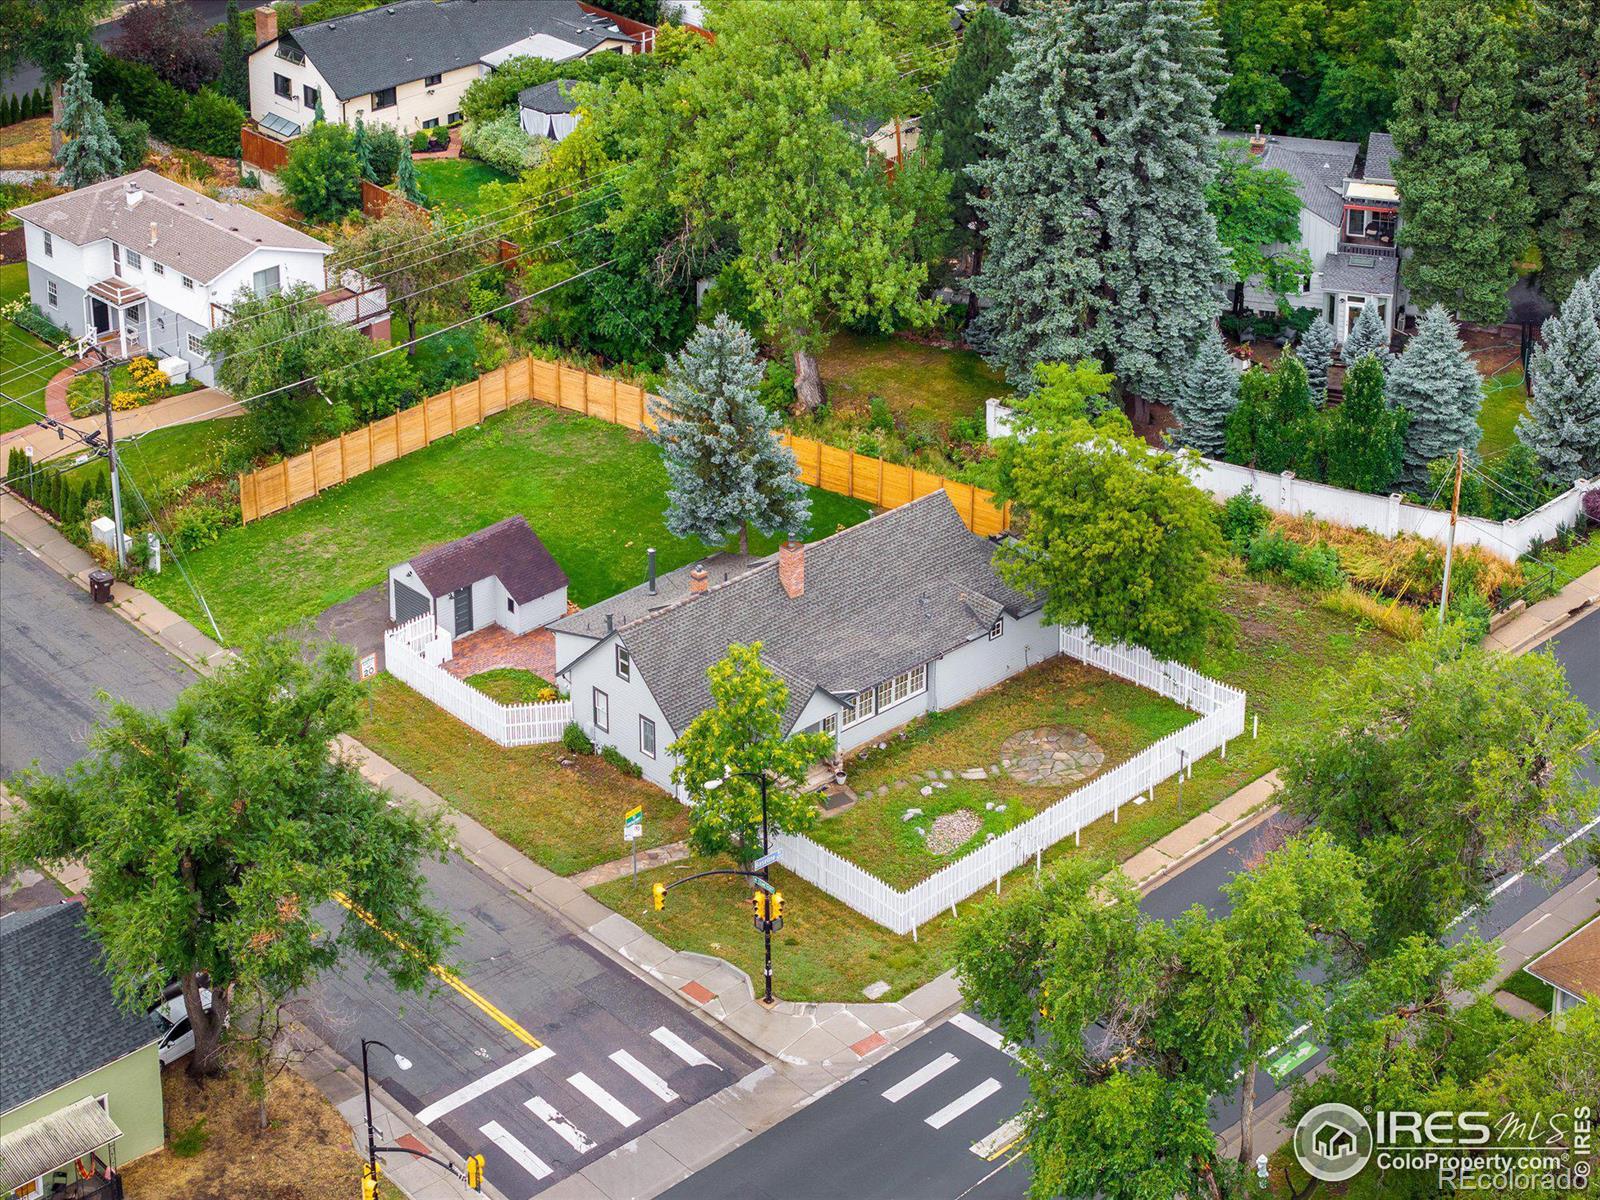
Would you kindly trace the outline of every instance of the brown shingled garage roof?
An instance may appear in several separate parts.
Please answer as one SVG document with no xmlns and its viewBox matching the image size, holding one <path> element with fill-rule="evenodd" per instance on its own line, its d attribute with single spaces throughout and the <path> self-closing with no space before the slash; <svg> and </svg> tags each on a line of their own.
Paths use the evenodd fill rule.
<svg viewBox="0 0 1600 1200">
<path fill-rule="evenodd" d="M 1528 973 L 1573 995 L 1580 996 L 1600 997 L 1600 919 L 1594 919 L 1525 967 Z"/>
<path fill-rule="evenodd" d="M 497 577 L 511 598 L 520 604 L 539 598 L 567 585 L 569 579 L 523 517 L 515 515 L 458 540 L 411 558 L 410 566 L 433 597 L 440 597 L 489 577 Z"/>
</svg>

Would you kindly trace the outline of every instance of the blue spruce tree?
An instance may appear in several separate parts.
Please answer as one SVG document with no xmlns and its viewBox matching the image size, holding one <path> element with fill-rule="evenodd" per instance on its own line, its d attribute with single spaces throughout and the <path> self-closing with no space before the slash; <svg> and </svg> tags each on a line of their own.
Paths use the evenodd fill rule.
<svg viewBox="0 0 1600 1200">
<path fill-rule="evenodd" d="M 1319 316 L 1315 318 L 1300 339 L 1298 353 L 1306 369 L 1314 399 L 1320 406 L 1326 399 L 1328 374 L 1334 353 L 1335 341 L 1332 328 L 1325 319 Z"/>
<path fill-rule="evenodd" d="M 63 89 L 62 116 L 59 127 L 64 143 L 58 159 L 61 167 L 59 181 L 65 187 L 75 189 L 118 175 L 122 169 L 120 145 L 111 132 L 104 107 L 92 94 L 81 43 L 76 46 Z"/>
<path fill-rule="evenodd" d="M 1558 315 L 1545 321 L 1541 332 L 1542 343 L 1535 351 L 1530 362 L 1531 400 L 1516 426 L 1517 437 L 1533 454 L 1546 479 L 1564 488 L 1577 479 L 1600 477 L 1600 297 L 1589 280 L 1578 279 Z"/>
<path fill-rule="evenodd" d="M 1219 457 L 1224 448 L 1226 423 L 1238 402 L 1240 375 L 1220 338 L 1214 334 L 1203 340 L 1187 371 L 1181 376 L 1173 393 L 1172 410 L 1180 425 L 1171 438 L 1176 444 L 1191 448 L 1208 457 Z"/>
<path fill-rule="evenodd" d="M 1369 355 L 1377 356 L 1381 366 L 1387 370 L 1393 358 L 1390 348 L 1390 333 L 1376 303 L 1368 301 L 1364 305 L 1341 350 L 1341 357 L 1346 366 L 1352 366 Z"/>
<path fill-rule="evenodd" d="M 1423 314 L 1416 333 L 1387 374 L 1388 401 L 1408 414 L 1403 462 L 1402 481 L 1411 486 L 1421 486 L 1428 477 L 1428 464 L 1441 458 L 1454 457 L 1461 448 L 1474 458 L 1481 435 L 1478 418 L 1482 402 L 1482 387 L 1479 373 L 1461 343 L 1453 320 L 1441 305 L 1436 304 Z"/>
<path fill-rule="evenodd" d="M 717 546 L 738 532 L 740 553 L 748 553 L 750 527 L 766 535 L 782 532 L 802 537 L 810 519 L 810 497 L 798 478 L 795 455 L 773 437 L 779 418 L 760 403 L 759 388 L 764 371 L 750 333 L 723 313 L 711 326 L 699 325 L 681 352 L 669 361 L 662 402 L 650 405 L 658 428 L 649 436 L 660 447 L 668 476 L 667 528 L 674 534 Z"/>
</svg>

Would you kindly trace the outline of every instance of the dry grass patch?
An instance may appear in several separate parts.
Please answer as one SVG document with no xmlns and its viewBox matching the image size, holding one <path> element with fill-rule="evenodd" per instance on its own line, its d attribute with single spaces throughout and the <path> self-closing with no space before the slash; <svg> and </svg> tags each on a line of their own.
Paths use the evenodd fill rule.
<svg viewBox="0 0 1600 1200">
<path fill-rule="evenodd" d="M 39 117 L 0 128 L 0 169 L 50 169 L 54 166 L 50 153 L 50 117 Z"/>
<path fill-rule="evenodd" d="M 1335 548 L 1341 565 L 1355 584 L 1414 604 L 1436 603 L 1443 579 L 1444 548 L 1429 539 L 1406 533 L 1392 539 L 1364 530 L 1312 518 L 1274 514 L 1270 527 L 1302 545 L 1325 544 Z M 1458 545 L 1453 570 L 1453 587 L 1469 586 L 1487 598 L 1522 586 L 1524 579 L 1521 568 L 1477 546 Z"/>
<path fill-rule="evenodd" d="M 622 839 L 623 814 L 636 804 L 644 807 L 644 835 L 637 845 L 640 850 L 681 840 L 687 834 L 687 810 L 655 786 L 626 776 L 596 756 L 570 756 L 559 743 L 515 749 L 500 747 L 385 673 L 371 681 L 371 715 L 356 735 L 365 745 L 436 792 L 542 866 L 564 876 L 626 856 L 629 847 Z"/>
<path fill-rule="evenodd" d="M 350 1127 L 314 1086 L 289 1070 L 273 1082 L 268 1099 L 269 1129 L 257 1128 L 257 1106 L 243 1078 L 235 1073 L 203 1083 L 194 1081 L 182 1066 L 164 1071 L 162 1082 L 168 1147 L 129 1165 L 122 1175 L 128 1197 L 183 1197 L 187 1200 L 325 1200 L 329 1197 L 359 1195 L 361 1159 L 355 1150 Z M 386 1200 L 401 1200 L 401 1193 L 386 1183 L 379 1194 Z"/>
</svg>

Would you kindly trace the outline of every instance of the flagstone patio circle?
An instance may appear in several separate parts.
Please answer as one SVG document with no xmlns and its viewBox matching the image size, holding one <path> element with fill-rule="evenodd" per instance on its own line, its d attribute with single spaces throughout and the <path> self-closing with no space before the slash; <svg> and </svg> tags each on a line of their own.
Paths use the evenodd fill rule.
<svg viewBox="0 0 1600 1200">
<path fill-rule="evenodd" d="M 1072 783 L 1088 779 L 1099 771 L 1105 759 L 1105 751 L 1083 731 L 1067 726 L 1049 726 L 1023 730 L 1009 736 L 1000 748 L 1001 761 L 1008 774 L 1019 782 L 1032 785 L 1046 785 Z"/>
</svg>

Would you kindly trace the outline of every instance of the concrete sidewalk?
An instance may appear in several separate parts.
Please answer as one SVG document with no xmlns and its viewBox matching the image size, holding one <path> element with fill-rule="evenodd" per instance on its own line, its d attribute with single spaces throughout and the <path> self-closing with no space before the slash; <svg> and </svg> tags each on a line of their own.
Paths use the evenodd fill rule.
<svg viewBox="0 0 1600 1200">
<path fill-rule="evenodd" d="M 1596 567 L 1568 584 L 1557 594 L 1526 608 L 1513 618 L 1493 630 L 1485 640 L 1485 645 L 1511 653 L 1520 653 L 1536 646 L 1600 602 L 1600 567 Z"/>
<path fill-rule="evenodd" d="M 166 398 L 142 407 L 113 414 L 113 422 L 118 441 L 169 427 L 239 414 L 244 410 L 230 395 L 215 388 L 206 387 L 194 391 Z M 41 428 L 36 422 L 0 435 L 0 444 L 8 452 L 12 445 L 34 447 L 36 462 L 64 451 L 63 460 L 71 459 L 72 451 L 53 430 Z M 104 431 L 104 415 L 73 418 L 62 412 L 61 423 L 78 432 Z"/>
</svg>

